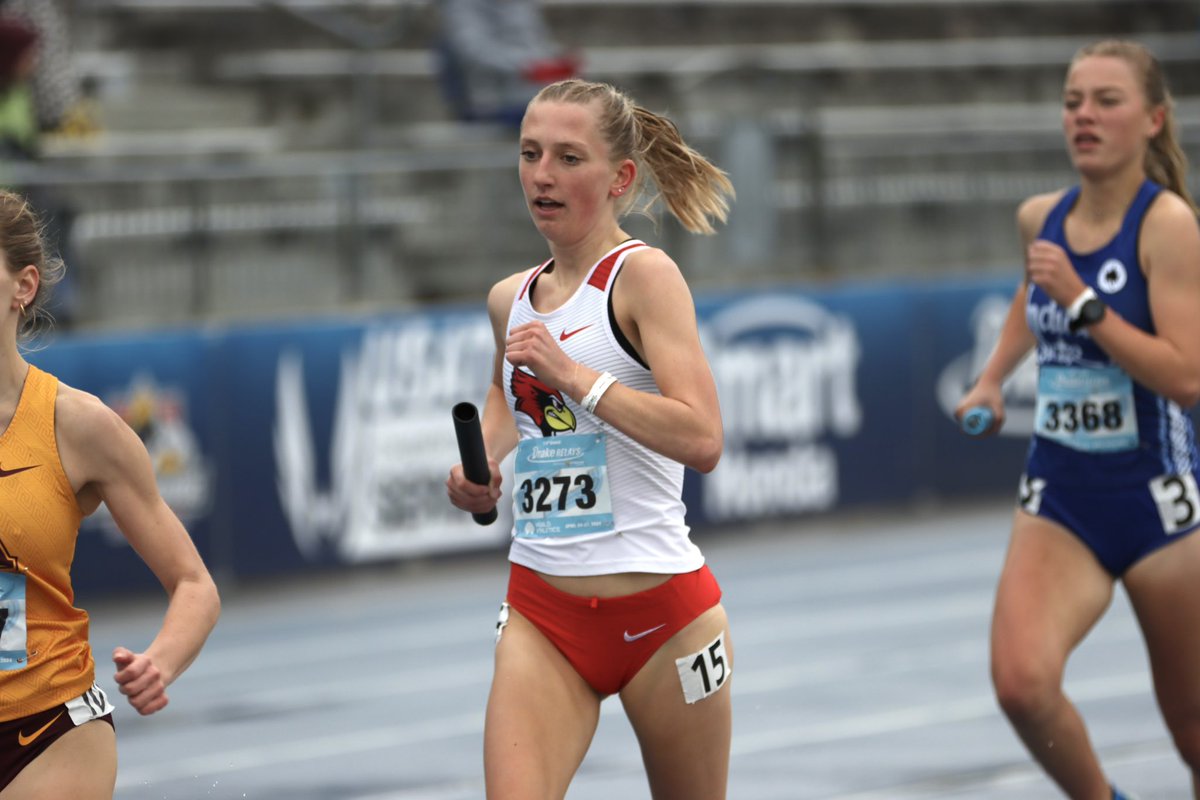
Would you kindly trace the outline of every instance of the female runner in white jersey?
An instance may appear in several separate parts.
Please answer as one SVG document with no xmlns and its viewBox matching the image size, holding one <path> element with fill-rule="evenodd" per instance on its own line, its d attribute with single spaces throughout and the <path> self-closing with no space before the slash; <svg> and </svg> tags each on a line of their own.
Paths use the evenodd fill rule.
<svg viewBox="0 0 1200 800">
<path fill-rule="evenodd" d="M 719 588 L 688 535 L 681 495 L 684 466 L 708 473 L 719 462 L 723 433 L 714 381 L 700 343 L 692 297 L 679 268 L 666 254 L 628 236 L 619 221 L 645 189 L 655 187 L 671 213 L 693 232 L 712 233 L 710 218 L 724 220 L 732 187 L 725 175 L 684 143 L 674 125 L 606 85 L 569 79 L 546 87 L 529 105 L 520 131 L 520 177 L 530 215 L 549 246 L 550 260 L 498 282 L 487 298 L 498 350 L 481 426 L 493 481 L 486 487 L 467 482 L 456 464 L 446 485 L 453 505 L 476 514 L 493 508 L 500 498 L 498 463 L 516 447 L 511 577 L 501 623 L 485 729 L 485 775 L 489 800 L 562 799 L 593 738 L 603 697 L 618 693 L 639 741 L 654 799 L 718 800 L 726 795 L 731 729 L 732 648 Z"/>
</svg>

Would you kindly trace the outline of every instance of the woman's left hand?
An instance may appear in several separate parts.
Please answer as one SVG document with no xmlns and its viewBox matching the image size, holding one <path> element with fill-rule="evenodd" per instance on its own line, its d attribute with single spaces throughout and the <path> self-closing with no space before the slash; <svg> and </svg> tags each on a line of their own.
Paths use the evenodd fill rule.
<svg viewBox="0 0 1200 800">
<path fill-rule="evenodd" d="M 1065 308 L 1071 305 L 1086 288 L 1063 248 L 1057 244 L 1043 239 L 1037 239 L 1028 247 L 1026 262 L 1026 271 L 1030 281 L 1045 291 L 1048 296 Z"/>
<path fill-rule="evenodd" d="M 164 708 L 169 701 L 166 691 L 166 681 L 151 657 L 145 653 L 134 653 L 123 647 L 116 647 L 113 652 L 113 661 L 117 668 L 114 678 L 122 694 L 126 695 L 129 702 L 141 715 L 150 715 Z"/>
<path fill-rule="evenodd" d="M 512 328 L 505 342 L 505 358 L 515 366 L 527 368 L 541 381 L 569 393 L 569 383 L 577 372 L 577 363 L 565 354 L 553 336 L 542 322 L 534 321 Z"/>
</svg>

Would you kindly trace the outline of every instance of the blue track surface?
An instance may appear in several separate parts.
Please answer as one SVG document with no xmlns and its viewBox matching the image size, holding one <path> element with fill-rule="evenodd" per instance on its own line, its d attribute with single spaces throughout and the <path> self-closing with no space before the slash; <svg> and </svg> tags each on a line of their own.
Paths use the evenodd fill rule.
<svg viewBox="0 0 1200 800">
<path fill-rule="evenodd" d="M 1028 758 L 995 705 L 988 680 L 987 638 L 992 595 L 1007 541 L 1010 509 L 993 506 L 893 516 L 879 514 L 702 533 L 696 537 L 725 591 L 736 655 L 733 687 L 735 723 L 729 800 L 904 800 L 908 798 L 1046 799 L 1061 797 Z M 118 799 L 233 798 L 307 800 L 454 800 L 483 797 L 481 743 L 496 611 L 507 574 L 501 554 L 380 568 L 226 593 L 224 617 L 201 658 L 171 691 L 171 706 L 155 718 L 139 719 L 125 704 L 118 707 L 120 761 Z M 1154 705 L 1143 646 L 1124 595 L 1119 590 L 1113 606 L 1067 667 L 1067 690 L 1079 705 L 1111 777 L 1144 800 L 1187 797 L 1188 781 Z M 572 800 L 648 798 L 635 740 L 616 700 L 608 700 L 591 750 L 567 796 Z M 93 645 L 103 658 L 115 644 L 143 648 L 162 614 L 158 598 L 93 605 Z M 115 692 L 109 666 L 102 663 L 101 685 Z"/>
</svg>

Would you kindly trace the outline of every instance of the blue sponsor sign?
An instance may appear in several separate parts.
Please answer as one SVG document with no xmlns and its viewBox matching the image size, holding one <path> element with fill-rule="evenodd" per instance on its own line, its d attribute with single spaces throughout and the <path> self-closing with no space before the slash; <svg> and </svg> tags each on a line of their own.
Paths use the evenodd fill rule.
<svg viewBox="0 0 1200 800">
<path fill-rule="evenodd" d="M 244 578 L 457 550 L 504 547 L 512 529 L 513 464 L 505 463 L 500 521 L 481 527 L 447 503 L 443 482 L 458 456 L 449 409 L 464 399 L 482 407 L 491 377 L 494 342 L 483 304 L 427 312 L 279 325 L 82 338 L 65 335 L 29 357 L 33 362 L 115 407 L 147 443 L 164 496 L 180 516 L 215 575 Z M 1007 435 L 980 440 L 959 433 L 950 415 L 993 346 L 1016 283 L 1007 279 L 839 286 L 812 290 L 788 287 L 698 297 L 700 333 L 717 383 L 726 434 L 722 462 L 710 475 L 687 474 L 684 497 L 693 527 L 964 497 L 1000 497 L 1014 492 L 1032 422 L 1035 380 L 1024 366 L 1007 386 Z M 126 589 L 155 583 L 102 512 L 86 522 L 77 547 L 76 582 L 81 589 Z"/>
</svg>

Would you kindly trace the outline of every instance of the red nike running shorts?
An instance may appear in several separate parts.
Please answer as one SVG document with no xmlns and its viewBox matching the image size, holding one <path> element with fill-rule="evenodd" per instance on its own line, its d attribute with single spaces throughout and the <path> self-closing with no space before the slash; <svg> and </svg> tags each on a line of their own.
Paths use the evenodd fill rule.
<svg viewBox="0 0 1200 800">
<path fill-rule="evenodd" d="M 534 571 L 514 563 L 511 567 L 507 603 L 529 620 L 566 658 L 591 687 L 601 695 L 615 694 L 628 684 L 655 652 L 675 634 L 721 600 L 721 589 L 707 566 L 692 572 L 675 575 L 662 584 L 638 593 L 610 598 L 578 596 L 561 591 L 545 581 Z"/>
<path fill-rule="evenodd" d="M 7 787 L 19 773 L 59 738 L 76 727 L 66 704 L 61 704 L 38 713 L 12 720 L 0 722 L 0 791 Z M 94 718 L 115 727 L 111 712 Z"/>
</svg>

